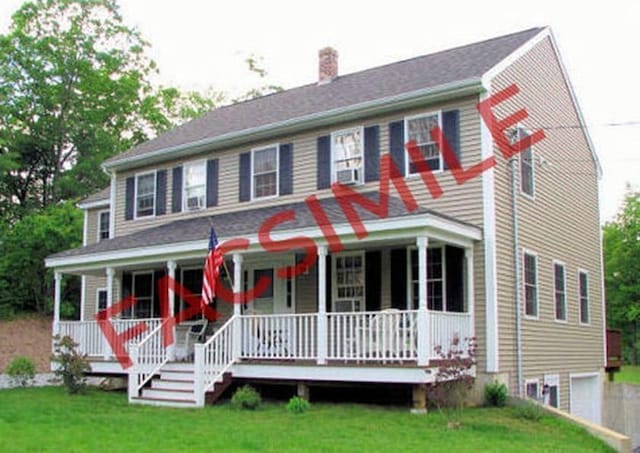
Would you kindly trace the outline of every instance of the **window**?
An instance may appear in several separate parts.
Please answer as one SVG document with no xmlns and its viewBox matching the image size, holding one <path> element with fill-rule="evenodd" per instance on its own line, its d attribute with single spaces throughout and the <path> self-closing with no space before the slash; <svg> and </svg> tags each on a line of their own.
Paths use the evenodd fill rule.
<svg viewBox="0 0 640 453">
<path fill-rule="evenodd" d="M 254 150 L 252 154 L 252 189 L 253 199 L 274 196 L 278 195 L 278 146 L 270 146 L 270 147 Z"/>
<path fill-rule="evenodd" d="M 107 290 L 103 288 L 97 290 L 97 311 L 99 312 L 106 309 L 107 307 Z"/>
<path fill-rule="evenodd" d="M 363 183 L 363 155 L 364 151 L 363 138 L 363 129 L 360 127 L 340 131 L 332 133 L 332 146 L 333 180 L 344 184 Z"/>
<path fill-rule="evenodd" d="M 533 254 L 526 252 L 524 254 L 524 286 L 525 308 L 525 315 L 532 317 L 538 317 L 537 274 L 537 257 Z"/>
<path fill-rule="evenodd" d="M 98 214 L 98 241 L 104 240 L 109 238 L 110 234 L 110 211 L 103 211 Z"/>
<path fill-rule="evenodd" d="M 334 307 L 334 311 L 343 312 L 364 311 L 365 307 L 364 301 L 365 291 L 364 254 L 360 252 L 334 256 L 335 280 Z"/>
<path fill-rule="evenodd" d="M 526 396 L 533 399 L 538 400 L 539 398 L 539 384 L 538 380 L 527 380 L 525 383 L 526 392 Z"/>
<path fill-rule="evenodd" d="M 437 126 L 441 128 L 441 112 L 436 112 L 407 118 L 405 122 L 405 143 L 415 141 L 424 159 L 432 170 L 442 170 L 442 161 L 438 143 L 432 140 L 431 135 L 431 130 Z M 406 160 L 408 168 L 407 174 L 414 174 L 418 172 L 410 157 L 407 152 Z"/>
<path fill-rule="evenodd" d="M 202 209 L 205 205 L 206 175 L 206 170 L 205 161 L 190 163 L 184 165 L 184 170 L 183 204 L 184 210 L 189 210 L 187 211 Z"/>
<path fill-rule="evenodd" d="M 554 291 L 555 313 L 555 320 L 565 321 L 567 320 L 566 305 L 566 294 L 565 271 L 565 266 L 560 263 L 553 263 L 554 281 Z"/>
<path fill-rule="evenodd" d="M 447 246 L 436 246 L 427 248 L 427 305 L 429 310 L 453 312 L 466 312 L 467 308 L 465 303 L 464 286 L 464 264 L 460 255 L 464 256 L 464 251 L 455 247 Z M 412 309 L 417 309 L 419 305 L 419 273 L 418 250 L 412 248 L 410 256 L 410 280 L 409 295 Z"/>
<path fill-rule="evenodd" d="M 148 216 L 153 216 L 155 212 L 155 172 L 143 174 L 136 176 L 136 218 Z"/>
<path fill-rule="evenodd" d="M 588 324 L 590 320 L 589 317 L 589 297 L 588 278 L 588 274 L 584 271 L 579 271 L 579 297 L 580 319 L 580 323 Z"/>
<path fill-rule="evenodd" d="M 534 159 L 532 146 L 531 146 L 520 152 L 520 176 L 521 190 L 523 193 L 532 197 L 534 196 Z M 520 140 L 530 135 L 529 133 L 522 129 L 518 129 L 518 135 Z"/>
<path fill-rule="evenodd" d="M 132 286 L 131 290 L 132 294 L 136 299 L 136 303 L 131 307 L 123 312 L 123 317 L 139 319 L 153 317 L 153 272 L 146 272 L 142 273 L 134 273 L 132 276 Z"/>
</svg>

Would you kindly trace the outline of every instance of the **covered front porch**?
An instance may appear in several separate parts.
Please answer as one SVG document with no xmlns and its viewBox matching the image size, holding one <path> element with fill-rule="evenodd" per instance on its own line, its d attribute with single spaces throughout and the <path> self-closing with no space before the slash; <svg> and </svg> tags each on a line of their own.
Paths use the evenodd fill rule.
<svg viewBox="0 0 640 453">
<path fill-rule="evenodd" d="M 455 336 L 463 340 L 474 336 L 474 248 L 482 236 L 479 228 L 427 211 L 414 215 L 365 222 L 367 238 L 357 238 L 350 224 L 337 224 L 334 228 L 342 248 L 337 252 L 320 227 L 272 232 L 274 242 L 302 233 L 316 243 L 312 266 L 297 275 L 278 271 L 301 262 L 308 250 L 291 248 L 280 251 L 266 251 L 258 238 L 247 233 L 249 247 L 229 253 L 222 274 L 233 300 L 216 300 L 213 307 L 220 315 L 215 321 L 205 319 L 199 314 L 173 326 L 173 316 L 162 317 L 158 300 L 164 295 L 169 305 L 168 314 L 177 315 L 185 309 L 185 300 L 177 295 L 174 287 L 157 285 L 165 276 L 180 283 L 196 300 L 200 298 L 208 218 L 192 219 L 187 222 L 199 222 L 200 240 L 167 244 L 153 243 L 137 249 L 120 249 L 119 238 L 110 239 L 111 247 L 77 256 L 53 258 L 49 264 L 55 267 L 56 286 L 54 333 L 71 336 L 79 345 L 79 351 L 90 356 L 94 373 L 128 374 L 132 402 L 144 395 L 145 389 L 173 363 L 183 363 L 193 384 L 193 394 L 198 406 L 227 372 L 242 377 L 303 375 L 310 379 L 327 379 L 326 370 L 343 369 L 333 380 L 381 382 L 428 382 L 433 379 L 431 361 L 438 358 L 437 345 L 447 350 Z M 85 299 L 82 321 L 60 321 L 59 308 L 63 272 L 93 277 L 104 276 L 104 289 L 93 306 Z M 114 307 L 126 296 L 135 296 L 136 303 L 105 320 L 91 319 L 100 309 Z M 104 323 L 112 325 L 112 335 L 122 339 L 122 350 L 114 349 L 112 341 L 104 335 Z M 262 279 L 269 283 L 254 297 L 244 298 L 240 295 L 258 286 Z M 216 218 L 214 222 L 222 243 L 224 237 L 224 219 Z M 140 232 L 141 240 L 154 240 L 154 231 Z M 138 324 L 144 326 L 134 335 L 123 335 Z M 130 362 L 117 361 L 124 354 Z M 131 245 L 133 237 L 121 242 Z M 367 372 L 354 372 L 354 366 Z M 159 237 L 166 241 L 166 230 Z M 185 226 L 183 220 L 173 227 Z"/>
</svg>

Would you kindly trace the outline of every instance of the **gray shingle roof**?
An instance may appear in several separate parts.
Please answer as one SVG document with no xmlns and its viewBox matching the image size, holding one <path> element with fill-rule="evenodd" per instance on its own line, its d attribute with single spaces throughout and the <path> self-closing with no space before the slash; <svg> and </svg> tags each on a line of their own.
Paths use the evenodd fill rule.
<svg viewBox="0 0 640 453">
<path fill-rule="evenodd" d="M 317 226 L 316 221 L 304 202 L 296 202 L 287 204 L 232 212 L 175 221 L 127 235 L 120 236 L 83 247 L 65 251 L 48 257 L 53 258 L 71 257 L 138 248 L 151 247 L 166 244 L 175 244 L 202 240 L 206 241 L 209 235 L 210 225 L 214 225 L 218 238 L 241 238 L 255 235 L 266 220 L 275 214 L 290 210 L 295 213 L 295 221 L 280 224 L 272 231 L 285 231 L 291 229 L 307 228 Z M 396 218 L 424 214 L 431 214 L 447 219 L 451 218 L 428 209 L 420 207 L 412 212 L 408 212 L 403 202 L 397 198 L 390 196 L 388 218 Z M 338 202 L 334 197 L 321 200 L 321 204 L 331 224 L 335 226 L 348 223 Z M 379 217 L 355 205 L 363 221 L 375 220 Z M 377 192 L 371 192 L 365 195 L 376 201 L 378 200 Z"/>
<path fill-rule="evenodd" d="M 90 195 L 79 202 L 78 205 L 83 205 L 110 200 L 110 187 L 106 187 L 100 191 Z"/>
<path fill-rule="evenodd" d="M 346 107 L 393 96 L 461 81 L 478 78 L 527 41 L 540 32 L 543 28 L 535 28 L 382 66 L 338 77 L 325 85 L 309 84 L 253 100 L 216 109 L 195 120 L 189 122 L 108 160 L 110 164 L 164 149 L 214 138 L 223 135 Z"/>
</svg>

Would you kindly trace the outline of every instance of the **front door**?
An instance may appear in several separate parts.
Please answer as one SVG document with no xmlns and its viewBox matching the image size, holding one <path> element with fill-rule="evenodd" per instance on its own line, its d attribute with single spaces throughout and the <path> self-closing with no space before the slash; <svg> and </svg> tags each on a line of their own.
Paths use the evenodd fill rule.
<svg viewBox="0 0 640 453">
<path fill-rule="evenodd" d="M 294 288 L 293 279 L 282 279 L 277 276 L 277 272 L 278 268 L 285 267 L 292 264 L 287 260 L 267 261 L 247 263 L 245 274 L 245 289 L 255 288 L 261 278 L 267 278 L 270 282 L 266 290 L 257 295 L 255 299 L 247 304 L 247 309 L 256 314 L 284 314 L 295 313 L 294 298 Z"/>
</svg>

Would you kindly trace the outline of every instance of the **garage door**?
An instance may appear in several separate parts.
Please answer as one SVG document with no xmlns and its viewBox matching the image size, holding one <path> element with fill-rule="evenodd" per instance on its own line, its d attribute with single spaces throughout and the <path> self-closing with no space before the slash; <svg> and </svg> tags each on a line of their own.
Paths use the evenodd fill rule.
<svg viewBox="0 0 640 453">
<path fill-rule="evenodd" d="M 595 423 L 601 424 L 601 389 L 599 385 L 599 380 L 597 375 L 591 376 L 571 376 L 570 401 L 570 410 L 572 414 L 579 416 Z"/>
</svg>

